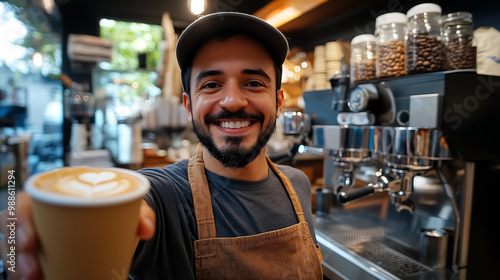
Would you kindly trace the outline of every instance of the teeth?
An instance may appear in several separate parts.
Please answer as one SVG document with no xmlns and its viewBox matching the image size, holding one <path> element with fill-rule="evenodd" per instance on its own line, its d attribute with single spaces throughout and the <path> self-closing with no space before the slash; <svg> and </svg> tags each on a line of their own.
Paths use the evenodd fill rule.
<svg viewBox="0 0 500 280">
<path fill-rule="evenodd" d="M 224 128 L 228 128 L 235 129 L 249 126 L 250 125 L 250 121 L 242 121 L 230 122 L 224 121 L 226 122 L 220 122 L 220 124 L 219 125 Z"/>
</svg>

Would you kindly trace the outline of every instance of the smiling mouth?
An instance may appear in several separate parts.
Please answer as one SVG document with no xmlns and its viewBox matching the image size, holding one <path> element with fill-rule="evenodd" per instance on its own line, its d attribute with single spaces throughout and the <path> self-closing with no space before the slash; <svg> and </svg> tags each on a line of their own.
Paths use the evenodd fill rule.
<svg viewBox="0 0 500 280">
<path fill-rule="evenodd" d="M 219 124 L 220 127 L 225 128 L 235 129 L 247 127 L 251 125 L 251 121 L 247 121 L 220 121 Z"/>
</svg>

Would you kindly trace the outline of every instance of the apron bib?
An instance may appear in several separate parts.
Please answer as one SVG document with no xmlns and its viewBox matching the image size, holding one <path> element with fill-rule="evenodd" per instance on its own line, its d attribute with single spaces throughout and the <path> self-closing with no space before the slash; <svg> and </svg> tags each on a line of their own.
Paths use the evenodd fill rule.
<svg viewBox="0 0 500 280">
<path fill-rule="evenodd" d="M 195 271 L 197 280 L 208 279 L 303 279 L 310 280 L 323 279 L 321 265 L 321 255 L 311 236 L 300 202 L 288 178 L 267 158 L 267 162 L 280 179 L 291 199 L 299 223 L 285 228 L 248 236 L 225 238 L 217 238 L 211 198 L 204 167 L 201 144 L 199 144 L 193 156 L 189 161 L 188 170 L 189 180 L 192 190 L 199 239 L 194 242 L 195 264 Z"/>
</svg>

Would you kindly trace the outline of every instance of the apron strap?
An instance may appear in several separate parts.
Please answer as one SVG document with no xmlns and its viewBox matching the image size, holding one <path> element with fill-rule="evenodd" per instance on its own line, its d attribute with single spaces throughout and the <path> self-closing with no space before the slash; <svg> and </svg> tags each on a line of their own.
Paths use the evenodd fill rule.
<svg viewBox="0 0 500 280">
<path fill-rule="evenodd" d="M 306 222 L 303 210 L 302 209 L 300 201 L 290 181 L 277 167 L 270 159 L 269 157 L 266 157 L 269 165 L 276 174 L 281 181 L 285 188 L 290 198 L 296 213 L 299 222 Z"/>
<path fill-rule="evenodd" d="M 201 143 L 199 143 L 195 151 L 188 164 L 188 176 L 191 187 L 196 218 L 197 222 L 198 234 L 199 239 L 215 238 L 217 237 L 210 192 L 208 187 L 203 160 L 203 151 Z"/>
</svg>

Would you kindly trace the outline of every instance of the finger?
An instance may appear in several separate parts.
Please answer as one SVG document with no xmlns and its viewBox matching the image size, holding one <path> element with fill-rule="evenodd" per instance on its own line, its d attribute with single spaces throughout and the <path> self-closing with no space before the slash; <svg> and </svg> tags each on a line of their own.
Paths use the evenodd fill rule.
<svg viewBox="0 0 500 280">
<path fill-rule="evenodd" d="M 16 229 L 17 240 L 18 244 L 17 248 L 21 251 L 28 253 L 34 253 L 38 245 L 37 239 L 34 226 L 32 214 L 32 200 L 27 193 L 23 192 L 17 195 L 17 213 L 18 226 Z"/>
<path fill-rule="evenodd" d="M 20 254 L 17 258 L 16 272 L 9 274 L 9 279 L 14 280 L 20 279 L 33 280 L 38 280 L 42 279 L 42 273 L 39 265 L 35 255 L 31 254 Z"/>
<path fill-rule="evenodd" d="M 31 214 L 31 199 L 25 192 L 19 192 L 15 198 L 15 210 L 5 210 L 0 213 L 0 229 L 3 238 L 1 244 L 2 252 L 5 252 L 6 248 L 9 248 L 8 244 L 15 245 L 16 251 L 21 253 L 24 252 L 34 252 L 36 248 L 36 239 Z"/>
<path fill-rule="evenodd" d="M 5 268 L 8 264 L 5 262 L 9 260 L 7 256 L 9 247 L 8 242 L 9 230 L 6 223 L 8 215 L 7 214 L 7 210 L 5 210 L 0 213 L 0 257 L 3 261 L 4 266 Z"/>
<path fill-rule="evenodd" d="M 146 240 L 152 238 L 154 234 L 156 225 L 156 221 L 155 214 L 153 210 L 147 203 L 145 200 L 142 200 L 139 216 L 138 237 L 143 240 Z"/>
<path fill-rule="evenodd" d="M 0 217 L 1 229 L 4 235 L 12 237 L 10 245 L 8 245 L 8 241 L 5 237 L 0 244 L 2 256 L 6 257 L 12 248 L 14 248 L 16 256 L 12 266 L 6 261 L 6 269 L 9 274 L 9 279 L 15 280 L 20 279 L 41 279 L 41 272 L 39 264 L 36 257 L 37 240 L 32 219 L 31 204 L 31 199 L 25 192 L 21 192 L 16 195 L 15 220 L 15 231 L 11 232 L 7 225 L 7 218 L 11 217 L 7 211 L 1 212 Z"/>
</svg>

